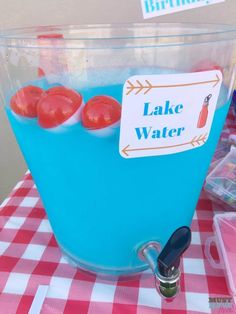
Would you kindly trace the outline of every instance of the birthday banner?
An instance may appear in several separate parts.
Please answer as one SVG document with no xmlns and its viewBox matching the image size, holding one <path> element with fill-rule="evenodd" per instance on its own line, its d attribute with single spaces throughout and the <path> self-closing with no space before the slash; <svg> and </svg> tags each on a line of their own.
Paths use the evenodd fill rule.
<svg viewBox="0 0 236 314">
<path fill-rule="evenodd" d="M 219 3 L 225 2 L 225 0 L 141 0 L 142 6 L 143 15 L 144 19 L 146 19 L 154 17 L 168 14 L 177 12 L 196 8 Z"/>
</svg>

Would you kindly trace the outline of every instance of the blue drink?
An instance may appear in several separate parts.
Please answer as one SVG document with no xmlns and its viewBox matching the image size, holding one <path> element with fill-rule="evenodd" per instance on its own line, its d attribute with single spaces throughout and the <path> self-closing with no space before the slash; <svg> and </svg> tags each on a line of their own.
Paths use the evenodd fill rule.
<svg viewBox="0 0 236 314">
<path fill-rule="evenodd" d="M 206 144 L 199 148 L 175 154 L 144 158 L 124 159 L 119 153 L 119 128 L 110 136 L 100 137 L 84 129 L 80 122 L 59 132 L 51 132 L 40 127 L 36 120 L 28 121 L 19 120 L 8 108 L 7 113 L 11 124 L 40 194 L 57 240 L 63 251 L 76 263 L 90 270 L 113 274 L 124 274 L 143 270 L 146 266 L 137 257 L 137 248 L 144 243 L 151 240 L 160 242 L 163 247 L 174 230 L 183 225 L 190 225 L 199 194 L 218 140 L 229 106 L 229 102 L 215 111 L 215 113 L 210 135 Z M 88 88 L 79 91 L 83 96 L 85 101 L 96 95 L 109 95 L 115 98 L 121 103 L 123 85 L 113 85 Z M 42 80 L 38 84 L 47 89 L 46 81 Z"/>
</svg>

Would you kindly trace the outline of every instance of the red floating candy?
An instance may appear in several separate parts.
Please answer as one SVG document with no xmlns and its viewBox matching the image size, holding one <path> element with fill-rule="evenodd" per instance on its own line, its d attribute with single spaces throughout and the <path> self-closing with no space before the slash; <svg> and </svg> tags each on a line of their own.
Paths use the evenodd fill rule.
<svg viewBox="0 0 236 314">
<path fill-rule="evenodd" d="M 64 96 L 72 100 L 75 106 L 80 107 L 83 101 L 82 96 L 81 94 L 76 91 L 73 90 L 62 86 L 59 86 L 55 87 L 48 89 L 46 93 L 49 95 L 57 95 Z"/>
<path fill-rule="evenodd" d="M 70 125 L 79 121 L 80 119 L 80 111 L 82 107 L 83 101 L 81 94 L 71 89 L 65 87 L 59 86 L 61 87 L 56 87 L 52 88 L 47 91 L 45 96 L 41 98 L 38 104 L 38 121 L 40 126 L 44 128 L 53 128 L 63 124 L 67 124 Z"/>
<path fill-rule="evenodd" d="M 30 85 L 25 87 L 24 87 L 17 91 L 15 95 L 12 97 L 10 102 L 10 106 L 14 113 L 15 113 L 21 116 L 31 118 L 37 117 L 37 105 L 40 99 L 44 94 L 44 90 L 40 88 L 35 86 Z"/>
<path fill-rule="evenodd" d="M 84 107 L 82 111 L 82 125 L 86 128 L 92 130 L 96 130 L 108 127 L 116 123 L 120 120 L 121 114 L 121 107 L 117 100 L 109 96 L 95 96 L 88 101 Z"/>
</svg>

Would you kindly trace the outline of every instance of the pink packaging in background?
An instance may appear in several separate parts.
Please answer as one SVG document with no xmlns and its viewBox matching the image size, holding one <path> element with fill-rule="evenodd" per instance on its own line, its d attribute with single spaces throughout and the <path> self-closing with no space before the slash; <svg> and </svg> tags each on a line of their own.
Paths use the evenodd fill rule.
<svg viewBox="0 0 236 314">
<path fill-rule="evenodd" d="M 220 268 L 224 270 L 228 285 L 228 288 L 231 295 L 236 297 L 236 242 L 235 244 L 236 236 L 236 213 L 230 212 L 231 213 L 217 214 L 214 217 L 214 225 L 215 236 L 208 238 L 206 242 L 205 249 L 205 254 L 208 260 L 213 268 Z M 220 258 L 220 262 L 217 263 L 213 258 L 211 254 L 210 249 L 212 244 L 216 245 Z"/>
</svg>

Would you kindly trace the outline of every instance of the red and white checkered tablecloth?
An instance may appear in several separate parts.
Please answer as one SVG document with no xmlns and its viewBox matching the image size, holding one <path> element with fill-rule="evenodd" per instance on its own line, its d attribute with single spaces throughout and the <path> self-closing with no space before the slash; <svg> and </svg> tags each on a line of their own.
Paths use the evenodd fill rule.
<svg viewBox="0 0 236 314">
<path fill-rule="evenodd" d="M 204 254 L 204 244 L 207 238 L 212 235 L 212 220 L 214 213 L 213 203 L 209 200 L 203 192 L 199 201 L 192 225 L 192 242 L 190 247 L 186 252 L 182 261 L 181 293 L 171 302 L 165 302 L 156 292 L 153 278 L 149 272 L 145 272 L 132 281 L 125 282 L 118 279 L 116 282 L 105 281 L 85 273 L 70 266 L 62 256 L 54 237 L 36 188 L 29 173 L 27 173 L 22 181 L 18 182 L 9 196 L 0 207 L 0 314 L 23 314 L 28 313 L 39 285 L 50 285 L 40 313 L 51 314 L 71 314 L 75 313 L 82 314 L 162 314 L 225 313 L 236 313 L 236 308 L 232 300 L 233 307 L 226 309 L 211 309 L 209 305 L 209 297 L 230 297 L 223 271 L 219 269 L 213 269 L 208 262 Z M 223 141 L 235 127 L 235 119 L 232 109 L 228 116 L 226 127 L 222 135 Z M 216 250 L 212 253 L 217 258 Z"/>
</svg>

